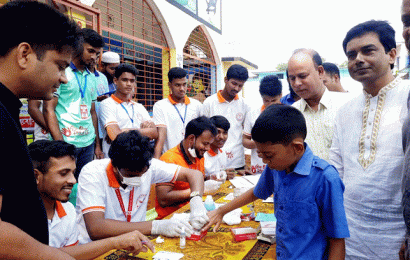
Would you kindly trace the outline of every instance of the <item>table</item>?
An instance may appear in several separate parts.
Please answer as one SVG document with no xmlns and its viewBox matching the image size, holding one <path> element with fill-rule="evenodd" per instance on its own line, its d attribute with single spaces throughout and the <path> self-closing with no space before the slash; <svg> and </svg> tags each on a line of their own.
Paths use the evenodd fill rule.
<svg viewBox="0 0 410 260">
<path fill-rule="evenodd" d="M 239 242 L 235 242 L 229 228 L 236 227 L 250 227 L 257 228 L 260 222 L 250 221 L 248 222 L 241 222 L 241 224 L 233 226 L 222 224 L 216 233 L 212 232 L 212 229 L 209 230 L 207 235 L 200 241 L 196 241 L 186 240 L 186 245 L 185 249 L 179 249 L 179 238 L 165 238 L 165 243 L 159 244 L 155 243 L 156 236 L 149 236 L 153 242 L 157 251 L 166 251 L 179 252 L 184 254 L 183 259 L 214 260 L 212 259 L 223 260 L 238 259 L 257 260 L 276 259 L 276 244 L 271 244 L 263 241 L 255 240 L 250 240 Z M 97 258 L 99 260 L 122 260 L 129 259 L 134 260 L 151 259 L 154 254 L 150 252 L 146 253 L 141 253 L 136 256 L 130 254 L 124 250 L 113 250 Z M 215 203 L 227 203 L 224 197 L 233 191 L 230 182 L 227 180 L 213 196 Z M 254 204 L 255 212 L 269 213 L 273 213 L 273 207 L 272 203 L 264 203 L 260 200 L 256 200 Z M 189 203 L 175 212 L 176 213 L 184 213 L 189 212 Z M 242 209 L 244 213 L 249 212 L 249 208 L 245 205 Z M 166 218 L 173 217 L 171 215 Z"/>
</svg>

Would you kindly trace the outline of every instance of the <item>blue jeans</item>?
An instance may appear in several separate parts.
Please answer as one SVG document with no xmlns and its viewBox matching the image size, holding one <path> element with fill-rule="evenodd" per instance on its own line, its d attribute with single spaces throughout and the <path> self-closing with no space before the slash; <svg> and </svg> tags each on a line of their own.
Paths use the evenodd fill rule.
<svg viewBox="0 0 410 260">
<path fill-rule="evenodd" d="M 81 170 L 86 164 L 90 162 L 94 159 L 95 141 L 90 145 L 85 147 L 80 148 L 76 148 L 75 152 L 76 158 L 76 170 L 74 174 L 77 181 Z"/>
</svg>

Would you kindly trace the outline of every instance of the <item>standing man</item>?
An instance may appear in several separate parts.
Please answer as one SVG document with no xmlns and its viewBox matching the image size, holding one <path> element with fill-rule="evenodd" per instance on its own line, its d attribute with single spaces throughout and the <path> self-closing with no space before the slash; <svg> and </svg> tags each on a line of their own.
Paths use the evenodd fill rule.
<svg viewBox="0 0 410 260">
<path fill-rule="evenodd" d="M 33 173 L 33 168 L 19 119 L 19 110 L 22 105 L 18 98 L 43 99 L 50 100 L 60 84 L 68 83 L 64 71 L 71 61 L 71 55 L 77 47 L 79 34 L 77 25 L 59 12 L 47 5 L 34 1 L 11 1 L 0 7 L 0 23 L 7 26 L 0 27 L 0 33 L 3 37 L 0 43 L 0 142 L 3 152 L 0 158 L 2 167 L 0 178 L 0 259 L 73 259 L 62 251 L 48 247 L 48 225 L 46 212 L 37 188 Z"/>
<path fill-rule="evenodd" d="M 155 147 L 154 158 L 160 158 L 161 154 L 174 147 L 180 143 L 184 139 L 186 126 L 188 122 L 200 115 L 200 111 L 202 104 L 196 100 L 186 96 L 187 88 L 187 73 L 184 69 L 177 67 L 169 69 L 168 76 L 169 81 L 168 84 L 171 94 L 166 98 L 155 103 L 153 109 L 153 119 L 158 131 L 158 138 Z"/>
<path fill-rule="evenodd" d="M 190 121 L 187 125 L 185 133 L 185 138 L 177 145 L 163 154 L 160 159 L 165 162 L 179 165 L 183 167 L 200 171 L 204 176 L 204 155 L 210 148 L 211 143 L 213 142 L 217 133 L 216 128 L 208 117 L 201 116 Z M 158 219 L 162 219 L 185 205 L 189 202 L 191 191 L 189 183 L 182 181 L 178 181 L 174 183 L 158 183 L 156 186 L 156 193 L 155 208 L 158 215 Z"/>
<path fill-rule="evenodd" d="M 387 22 L 371 20 L 357 25 L 348 31 L 343 42 L 343 47 L 348 60 L 348 67 L 350 75 L 353 79 L 362 83 L 364 93 L 351 100 L 341 108 L 336 118 L 333 142 L 330 152 L 330 161 L 337 169 L 345 185 L 344 202 L 351 237 L 346 240 L 346 259 L 398 259 L 398 253 L 405 234 L 405 228 L 401 203 L 402 194 L 400 190 L 402 182 L 403 153 L 402 136 L 402 124 L 408 116 L 406 103 L 410 88 L 409 83 L 394 77 L 392 71 L 396 57 L 395 31 Z"/>
<path fill-rule="evenodd" d="M 148 112 L 143 105 L 132 100 L 132 95 L 136 86 L 136 77 L 138 73 L 137 69 L 133 65 L 127 64 L 121 64 L 115 69 L 114 82 L 117 87 L 115 93 L 101 103 L 99 118 L 101 123 L 106 131 L 105 132 L 103 143 L 103 151 L 106 158 L 108 158 L 108 153 L 111 142 L 115 139 L 118 134 L 125 131 L 134 130 L 138 130 L 141 134 L 155 140 L 158 136 L 157 130 Z"/>
<path fill-rule="evenodd" d="M 340 72 L 338 68 L 335 64 L 327 62 L 326 62 L 322 65 L 324 69 L 323 82 L 329 91 L 342 92 L 347 92 L 342 86 L 340 80 Z"/>
<path fill-rule="evenodd" d="M 44 116 L 51 135 L 54 140 L 63 140 L 76 146 L 77 169 L 75 175 L 77 179 L 82 167 L 94 159 L 94 154 L 98 160 L 104 157 L 99 140 L 98 131 L 98 121 L 95 107 L 95 103 L 97 99 L 96 84 L 95 76 L 87 68 L 95 65 L 104 44 L 103 38 L 98 33 L 93 30 L 85 28 L 81 30 L 81 34 L 84 41 L 70 65 L 65 71 L 68 81 L 66 84 L 62 84 L 52 100 L 44 102 Z"/>
<path fill-rule="evenodd" d="M 224 147 L 224 149 L 227 155 L 227 168 L 233 168 L 236 170 L 244 170 L 245 162 L 244 148 L 242 144 L 242 135 L 244 120 L 250 108 L 243 98 L 238 95 L 248 78 L 248 71 L 245 67 L 238 64 L 233 64 L 228 70 L 225 79 L 224 78 L 225 85 L 224 89 L 209 97 L 203 102 L 202 114 L 208 117 L 211 117 L 215 115 L 221 115 L 227 118 L 230 124 L 229 135 Z"/>
<path fill-rule="evenodd" d="M 102 66 L 101 71 L 106 77 L 108 81 L 109 91 L 112 95 L 116 89 L 116 85 L 114 82 L 114 80 L 115 68 L 119 66 L 120 64 L 120 58 L 119 54 L 109 51 L 102 54 L 101 63 Z"/>
<path fill-rule="evenodd" d="M 297 49 L 288 61 L 288 71 L 289 81 L 294 91 L 302 99 L 292 105 L 301 111 L 305 118 L 307 126 L 307 132 L 306 143 L 308 143 L 314 154 L 327 161 L 330 147 L 332 142 L 334 119 L 338 110 L 345 102 L 347 96 L 343 94 L 330 91 L 326 89 L 322 79 L 324 73 L 324 69 L 322 65 L 322 60 L 320 56 L 316 51 L 307 49 Z"/>
<path fill-rule="evenodd" d="M 259 92 L 262 98 L 263 105 L 252 110 L 247 114 L 244 125 L 243 137 L 242 143 L 245 148 L 251 149 L 251 172 L 254 174 L 261 174 L 266 166 L 261 157 L 259 157 L 255 142 L 254 141 L 251 136 L 251 132 L 256 120 L 265 109 L 269 106 L 273 104 L 281 104 L 280 100 L 282 96 L 282 84 L 280 80 L 276 76 L 272 75 L 268 75 L 263 78 L 260 83 L 259 88 Z"/>
</svg>

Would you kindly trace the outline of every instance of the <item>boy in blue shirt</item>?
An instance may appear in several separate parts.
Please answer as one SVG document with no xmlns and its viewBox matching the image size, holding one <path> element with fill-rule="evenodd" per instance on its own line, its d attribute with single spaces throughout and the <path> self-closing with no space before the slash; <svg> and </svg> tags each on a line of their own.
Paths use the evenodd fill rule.
<svg viewBox="0 0 410 260">
<path fill-rule="evenodd" d="M 276 232 L 276 249 L 277 259 L 345 259 L 345 243 L 344 238 L 349 237 L 349 233 L 343 203 L 343 196 L 344 186 L 336 169 L 325 161 L 314 155 L 304 140 L 307 133 L 305 120 L 301 112 L 294 108 L 286 105 L 272 105 L 265 109 L 257 119 L 251 133 L 252 137 L 263 160 L 267 165 L 256 186 L 235 199 L 231 202 L 209 213 L 210 221 L 204 228 L 204 230 L 215 224 L 214 232 L 218 229 L 224 215 L 230 211 L 248 204 L 258 199 L 266 199 L 274 192 L 274 204 L 277 221 Z"/>
</svg>

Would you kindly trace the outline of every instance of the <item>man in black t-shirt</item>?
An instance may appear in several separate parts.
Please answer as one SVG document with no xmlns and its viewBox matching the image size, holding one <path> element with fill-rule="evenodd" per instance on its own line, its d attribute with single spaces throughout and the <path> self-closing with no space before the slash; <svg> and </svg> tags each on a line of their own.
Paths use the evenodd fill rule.
<svg viewBox="0 0 410 260">
<path fill-rule="evenodd" d="M 3 151 L 0 157 L 1 168 L 0 173 L 0 259 L 73 259 L 60 250 L 48 247 L 48 225 L 46 213 L 43 204 L 36 187 L 31 160 L 27 148 L 26 141 L 19 122 L 19 110 L 22 105 L 18 98 L 42 99 L 50 100 L 60 84 L 68 82 L 64 71 L 71 61 L 72 54 L 78 47 L 78 28 L 75 23 L 62 14 L 51 7 L 35 1 L 12 1 L 0 7 L 0 24 L 5 25 L 0 28 L 1 39 L 0 44 L 0 146 Z"/>
</svg>

